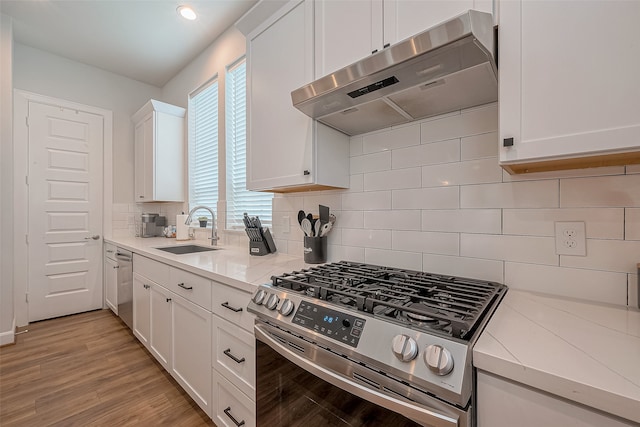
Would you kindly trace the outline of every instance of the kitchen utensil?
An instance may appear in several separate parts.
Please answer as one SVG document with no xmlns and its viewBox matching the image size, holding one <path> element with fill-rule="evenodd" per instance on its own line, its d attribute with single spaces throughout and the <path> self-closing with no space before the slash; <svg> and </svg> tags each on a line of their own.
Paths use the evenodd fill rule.
<svg viewBox="0 0 640 427">
<path fill-rule="evenodd" d="M 313 235 L 317 237 L 320 236 L 320 232 L 322 224 L 322 222 L 320 219 L 316 219 L 314 223 L 314 233 Z"/>
<path fill-rule="evenodd" d="M 308 213 L 306 218 L 308 219 L 311 224 L 313 224 L 313 215 L 310 213 Z"/>
<path fill-rule="evenodd" d="M 299 210 L 298 215 L 298 222 L 301 226 L 302 221 L 306 216 L 304 210 Z"/>
<path fill-rule="evenodd" d="M 320 232 L 319 237 L 323 237 L 327 235 L 331 229 L 332 227 L 332 223 L 330 222 L 323 224 L 320 230 Z"/>
<path fill-rule="evenodd" d="M 304 218 L 301 223 L 301 227 L 303 231 L 307 237 L 312 237 L 312 226 L 310 221 L 307 216 L 307 218 Z"/>
<path fill-rule="evenodd" d="M 329 217 L 329 221 L 331 224 L 335 224 L 336 220 L 336 216 L 334 214 L 330 214 Z"/>
<path fill-rule="evenodd" d="M 329 222 L 330 211 L 329 207 L 321 205 L 319 205 L 319 217 L 322 224 Z"/>
</svg>

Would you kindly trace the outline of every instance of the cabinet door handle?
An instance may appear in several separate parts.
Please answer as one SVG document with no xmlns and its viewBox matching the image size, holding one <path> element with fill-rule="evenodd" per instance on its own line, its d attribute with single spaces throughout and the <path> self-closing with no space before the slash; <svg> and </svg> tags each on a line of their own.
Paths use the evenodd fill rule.
<svg viewBox="0 0 640 427">
<path fill-rule="evenodd" d="M 233 308 L 235 307 L 230 306 L 228 302 L 225 302 L 220 305 L 230 310 L 235 312 L 239 312 L 243 311 L 243 309 L 242 307 L 238 308 Z"/>
<path fill-rule="evenodd" d="M 145 289 L 149 289 L 150 287 L 151 286 L 147 284 L 143 284 L 143 286 Z"/>
<path fill-rule="evenodd" d="M 139 198 L 144 198 L 144 196 L 142 195 L 140 195 Z"/>
<path fill-rule="evenodd" d="M 234 361 L 239 364 L 244 362 L 245 360 L 244 356 L 240 359 L 239 359 L 232 354 L 231 353 L 230 348 L 227 349 L 223 351 L 223 353 Z"/>
<path fill-rule="evenodd" d="M 183 283 L 178 283 L 178 286 L 186 290 L 191 290 L 194 288 L 191 286 L 187 286 Z"/>
<path fill-rule="evenodd" d="M 506 147 L 510 147 L 514 145 L 514 138 L 512 137 L 508 138 L 504 138 L 503 141 L 503 146 Z"/>
<path fill-rule="evenodd" d="M 111 250 L 108 250 L 105 252 L 109 253 L 113 253 L 115 251 Z"/>
<path fill-rule="evenodd" d="M 113 269 L 118 269 L 121 267 L 117 266 L 113 266 Z"/>
<path fill-rule="evenodd" d="M 172 301 L 172 299 L 170 298 L 166 298 L 166 301 L 167 303 Z"/>
<path fill-rule="evenodd" d="M 230 412 L 231 408 L 230 406 L 225 409 L 224 408 L 224 413 L 232 420 L 237 427 L 240 427 L 244 425 L 245 423 L 245 421 L 243 420 L 239 422 L 232 416 Z"/>
<path fill-rule="evenodd" d="M 306 175 L 310 175 L 310 171 L 308 170 L 304 170 L 303 173 L 303 175 L 308 176 Z"/>
</svg>

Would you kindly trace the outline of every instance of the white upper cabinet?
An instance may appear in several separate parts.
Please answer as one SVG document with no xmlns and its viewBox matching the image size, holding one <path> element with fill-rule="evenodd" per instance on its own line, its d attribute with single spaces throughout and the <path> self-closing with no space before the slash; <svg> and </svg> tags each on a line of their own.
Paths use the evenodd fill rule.
<svg viewBox="0 0 640 427">
<path fill-rule="evenodd" d="M 339 1 L 315 1 L 316 49 L 316 77 L 321 77 L 351 64 L 383 48 L 412 36 L 471 9 L 492 13 L 493 4 L 492 0 L 343 0 Z"/>
<path fill-rule="evenodd" d="M 138 111 L 133 115 L 132 120 L 135 125 L 134 151 L 135 157 L 135 202 L 169 201 L 178 202 L 184 201 L 184 125 L 185 109 L 151 99 Z"/>
<path fill-rule="evenodd" d="M 640 45 L 640 26 L 637 21 L 640 16 L 640 1 L 597 1 L 591 2 L 510 0 L 500 2 L 499 53 L 499 100 L 500 160 L 503 167 L 512 173 L 530 172 L 635 163 L 640 163 Z"/>
<path fill-rule="evenodd" d="M 247 189 L 281 192 L 333 188 L 346 188 L 349 184 L 349 140 L 347 136 L 316 122 L 293 107 L 290 93 L 294 90 L 314 80 L 314 17 L 313 0 L 289 2 L 247 35 L 248 104 L 247 173 Z"/>
</svg>

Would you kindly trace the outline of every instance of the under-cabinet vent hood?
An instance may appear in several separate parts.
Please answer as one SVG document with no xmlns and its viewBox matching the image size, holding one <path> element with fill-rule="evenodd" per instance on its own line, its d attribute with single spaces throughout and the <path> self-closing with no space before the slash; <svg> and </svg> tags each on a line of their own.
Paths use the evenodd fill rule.
<svg viewBox="0 0 640 427">
<path fill-rule="evenodd" d="M 492 14 L 470 10 L 465 13 L 385 49 L 298 89 L 291 93 L 293 105 L 307 115 L 348 135 L 356 135 L 436 115 L 497 101 L 498 92 L 496 63 L 494 57 L 494 32 Z"/>
</svg>

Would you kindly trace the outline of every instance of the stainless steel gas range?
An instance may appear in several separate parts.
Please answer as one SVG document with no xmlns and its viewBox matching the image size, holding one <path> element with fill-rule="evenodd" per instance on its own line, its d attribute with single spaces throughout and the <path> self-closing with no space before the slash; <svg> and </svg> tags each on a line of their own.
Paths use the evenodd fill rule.
<svg viewBox="0 0 640 427">
<path fill-rule="evenodd" d="M 472 348 L 482 329 L 506 292 L 506 287 L 499 283 L 342 261 L 271 277 L 273 283 L 259 286 L 247 309 L 256 314 L 257 378 L 256 393 L 258 425 L 270 426 L 359 425 L 421 425 L 438 427 L 471 426 L 475 424 L 473 413 L 474 374 L 471 363 Z"/>
</svg>

